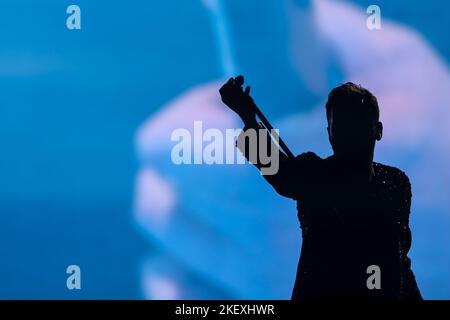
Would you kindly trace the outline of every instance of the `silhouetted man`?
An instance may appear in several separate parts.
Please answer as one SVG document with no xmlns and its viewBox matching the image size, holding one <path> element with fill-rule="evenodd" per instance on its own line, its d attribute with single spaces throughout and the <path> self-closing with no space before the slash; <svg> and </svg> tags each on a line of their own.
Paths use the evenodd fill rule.
<svg viewBox="0 0 450 320">
<path fill-rule="evenodd" d="M 368 90 L 349 82 L 333 89 L 329 94 L 326 108 L 328 137 L 334 154 L 324 159 L 311 152 L 303 153 L 294 158 L 288 158 L 283 152 L 279 151 L 279 169 L 274 175 L 263 175 L 279 194 L 297 201 L 298 216 L 302 230 L 302 247 L 292 299 L 337 298 L 342 299 L 422 299 L 407 254 L 411 245 L 411 232 L 409 226 L 409 218 L 411 202 L 411 187 L 407 175 L 397 168 L 373 162 L 375 142 L 382 139 L 382 124 L 379 120 L 379 108 L 376 98 Z M 237 145 L 248 159 L 251 148 L 256 148 L 260 141 L 255 145 L 250 145 L 245 133 L 249 129 L 264 130 L 256 119 L 249 87 L 243 90 L 244 78 L 231 78 L 220 90 L 222 101 L 240 116 L 245 126 L 243 132 L 238 138 Z M 254 164 L 261 170 L 263 165 L 259 158 Z M 265 135 L 268 144 L 274 144 L 269 135 Z"/>
</svg>

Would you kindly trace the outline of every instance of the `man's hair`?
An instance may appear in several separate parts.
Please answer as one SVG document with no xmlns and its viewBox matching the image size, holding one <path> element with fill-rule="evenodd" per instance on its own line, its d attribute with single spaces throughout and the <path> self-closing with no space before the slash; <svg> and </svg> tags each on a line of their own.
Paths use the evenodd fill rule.
<svg viewBox="0 0 450 320">
<path fill-rule="evenodd" d="M 348 82 L 335 88 L 330 92 L 326 106 L 326 110 L 327 120 L 330 121 L 331 111 L 334 109 L 346 108 L 348 112 L 357 111 L 355 110 L 366 112 L 373 121 L 378 121 L 380 112 L 376 97 L 368 90 L 359 85 L 357 85 L 351 82 Z M 366 110 L 361 110 L 360 108 L 364 108 Z"/>
</svg>

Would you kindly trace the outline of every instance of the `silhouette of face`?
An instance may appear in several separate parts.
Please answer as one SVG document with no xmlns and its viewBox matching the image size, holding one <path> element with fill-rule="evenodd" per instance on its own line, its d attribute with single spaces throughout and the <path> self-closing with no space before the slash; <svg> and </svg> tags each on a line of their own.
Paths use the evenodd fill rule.
<svg viewBox="0 0 450 320">
<path fill-rule="evenodd" d="M 336 108 L 331 109 L 328 121 L 328 128 L 329 139 L 335 155 L 344 159 L 359 160 L 366 159 L 373 154 L 376 140 L 380 140 L 382 133 L 382 125 L 380 121 L 375 120 L 371 114 L 365 108 L 351 107 Z"/>
</svg>

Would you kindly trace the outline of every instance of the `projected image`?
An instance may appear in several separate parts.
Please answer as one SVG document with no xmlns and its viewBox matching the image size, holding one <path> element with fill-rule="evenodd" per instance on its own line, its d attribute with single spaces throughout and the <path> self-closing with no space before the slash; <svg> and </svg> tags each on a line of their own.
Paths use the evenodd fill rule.
<svg viewBox="0 0 450 320">
<path fill-rule="evenodd" d="M 350 81 L 370 90 L 378 101 L 384 137 L 376 144 L 374 161 L 397 167 L 406 173 L 412 185 L 412 205 L 409 223 L 412 233 L 412 246 L 408 254 L 423 299 L 448 299 L 450 295 L 450 197 L 450 108 L 450 44 L 447 33 L 450 21 L 444 0 L 415 1 L 321 0 L 215 0 L 119 2 L 93 1 L 10 0 L 1 4 L 2 46 L 0 53 L 0 127 L 4 150 L 0 164 L 0 220 L 1 230 L 0 299 L 291 299 L 303 241 L 295 200 L 280 196 L 236 147 L 236 139 L 244 123 L 223 101 L 218 90 L 232 77 L 243 75 L 254 100 L 295 156 L 310 151 L 325 159 L 333 153 L 328 134 L 325 104 L 331 89 Z M 189 151 L 179 152 L 183 142 L 188 141 Z M 323 266 L 333 276 L 334 266 Z M 212 141 L 221 148 L 211 150 Z"/>
</svg>

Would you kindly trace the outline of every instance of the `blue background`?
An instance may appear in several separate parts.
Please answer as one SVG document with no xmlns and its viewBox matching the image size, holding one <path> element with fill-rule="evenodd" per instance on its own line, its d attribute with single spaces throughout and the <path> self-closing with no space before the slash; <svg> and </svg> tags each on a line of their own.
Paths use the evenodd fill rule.
<svg viewBox="0 0 450 320">
<path fill-rule="evenodd" d="M 288 115 L 297 108 L 307 111 L 322 102 L 328 89 L 345 79 L 331 52 L 325 91 L 308 90 L 283 61 L 287 38 L 283 38 L 283 11 L 272 1 L 223 1 L 219 17 L 226 17 L 228 27 L 223 34 L 218 34 L 210 13 L 202 1 L 120 1 L 2 0 L 0 6 L 0 135 L 2 150 L 0 164 L 0 298 L 5 299 L 65 299 L 154 298 L 145 288 L 142 269 L 148 256 L 165 250 L 164 241 L 152 238 L 145 226 L 139 225 L 133 213 L 136 173 L 142 165 L 136 151 L 135 136 L 139 126 L 175 97 L 196 85 L 227 77 L 231 71 L 248 74 L 259 101 L 272 120 Z M 402 1 L 376 1 L 382 9 L 382 16 L 402 24 L 422 35 L 447 66 L 450 54 L 448 7 L 445 1 Z M 444 216 L 430 212 L 413 222 L 421 227 L 419 240 L 434 235 L 431 256 L 428 247 L 419 245 L 413 253 L 414 262 L 439 257 L 430 269 L 418 268 L 417 273 L 425 298 L 450 298 L 448 231 L 450 215 L 447 207 Z M 271 71 L 276 80 L 272 92 L 265 91 L 268 80 L 262 78 L 267 58 L 255 54 L 267 49 L 259 39 L 259 26 L 267 26 L 264 37 L 272 49 L 269 59 L 281 62 Z M 259 298 L 250 290 L 242 296 L 209 278 L 208 290 L 198 295 L 186 293 L 183 297 Z M 66 266 L 76 264 L 82 268 L 82 291 L 69 291 L 66 287 Z M 74 2 L 82 9 L 82 30 L 70 31 L 66 28 L 66 8 Z M 224 38 L 232 43 L 233 65 L 226 65 L 220 43 Z M 264 297 L 289 298 L 290 287 L 283 286 L 284 296 L 276 289 L 266 291 Z M 187 276 L 186 286 L 192 288 L 203 279 L 202 271 Z M 362 12 L 372 1 L 344 1 L 358 5 Z M 298 7 L 307 10 L 312 4 L 308 1 L 294 1 Z M 225 198 L 221 205 L 229 205 Z"/>
</svg>

